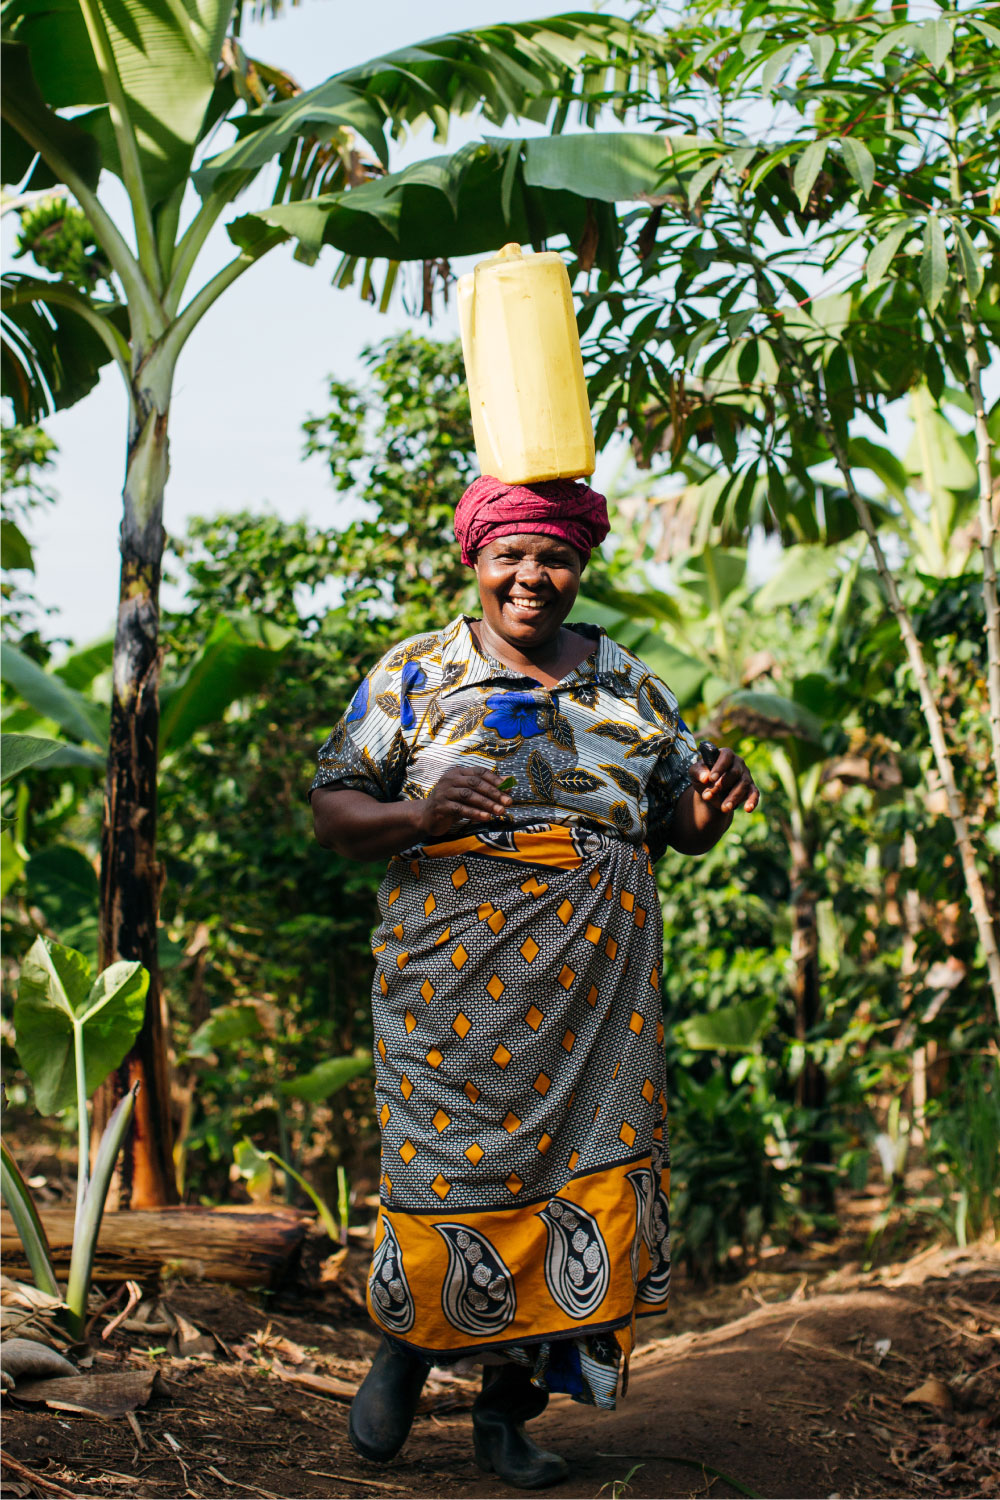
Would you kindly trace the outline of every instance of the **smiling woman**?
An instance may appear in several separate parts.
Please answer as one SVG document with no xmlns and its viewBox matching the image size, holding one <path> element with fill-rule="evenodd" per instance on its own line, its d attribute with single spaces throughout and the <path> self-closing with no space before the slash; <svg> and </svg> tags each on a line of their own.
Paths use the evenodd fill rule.
<svg viewBox="0 0 1000 1500">
<path fill-rule="evenodd" d="M 637 1317 L 664 1311 L 669 1291 L 668 1201 L 669 1165 L 660 987 L 662 930 L 652 864 L 668 845 L 695 854 L 713 846 L 739 806 L 756 807 L 757 792 L 743 762 L 723 749 L 711 770 L 702 762 L 669 688 L 596 626 L 565 627 L 590 551 L 609 530 L 604 497 L 571 480 L 511 489 L 485 477 L 467 490 L 456 512 L 456 534 L 478 581 L 483 618 L 460 617 L 440 633 L 405 641 L 377 664 L 322 750 L 311 797 L 319 841 L 353 858 L 391 857 L 379 897 L 381 922 L 373 937 L 377 1100 L 382 1128 L 381 1204 L 368 1307 L 386 1337 L 351 1411 L 351 1439 L 362 1455 L 386 1462 L 404 1443 L 429 1366 L 473 1355 L 484 1362 L 484 1387 L 472 1413 L 476 1461 L 521 1488 L 559 1482 L 568 1472 L 564 1459 L 537 1449 L 523 1430 L 554 1389 L 596 1406 L 613 1407 Z"/>
</svg>

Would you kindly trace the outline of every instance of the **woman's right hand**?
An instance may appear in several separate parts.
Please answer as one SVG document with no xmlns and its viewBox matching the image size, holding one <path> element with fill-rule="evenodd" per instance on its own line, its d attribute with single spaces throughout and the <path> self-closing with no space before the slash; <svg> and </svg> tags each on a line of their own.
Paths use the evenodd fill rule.
<svg viewBox="0 0 1000 1500">
<path fill-rule="evenodd" d="M 512 801 L 510 795 L 500 790 L 502 780 L 494 771 L 471 765 L 461 765 L 447 769 L 420 805 L 420 831 L 427 838 L 442 838 L 459 829 L 462 824 L 490 822 L 504 814 Z"/>
</svg>

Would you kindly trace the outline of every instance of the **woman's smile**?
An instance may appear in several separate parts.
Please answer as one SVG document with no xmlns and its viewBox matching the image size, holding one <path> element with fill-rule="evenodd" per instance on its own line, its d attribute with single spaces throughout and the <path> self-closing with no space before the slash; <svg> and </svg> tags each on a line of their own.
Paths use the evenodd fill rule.
<svg viewBox="0 0 1000 1500">
<path fill-rule="evenodd" d="M 511 594 L 506 601 L 506 609 L 516 617 L 527 619 L 533 617 L 537 618 L 549 605 L 553 601 L 532 595 Z"/>
</svg>

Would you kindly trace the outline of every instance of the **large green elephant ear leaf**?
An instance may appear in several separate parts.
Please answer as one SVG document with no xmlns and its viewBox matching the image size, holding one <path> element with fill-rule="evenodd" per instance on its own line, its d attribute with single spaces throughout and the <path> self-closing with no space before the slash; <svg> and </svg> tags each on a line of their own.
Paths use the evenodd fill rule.
<svg viewBox="0 0 1000 1500">
<path fill-rule="evenodd" d="M 773 1017 L 774 997 L 766 996 L 758 999 L 745 1001 L 681 1021 L 674 1030 L 683 1043 L 694 1050 L 713 1050 L 729 1052 L 745 1052 L 754 1050 L 768 1030 Z"/>
<path fill-rule="evenodd" d="M 77 115 L 74 126 L 103 144 L 104 166 L 122 175 L 108 116 L 109 97 L 120 90 L 135 137 L 149 206 L 154 207 L 186 181 L 211 103 L 222 46 L 234 7 L 233 0 L 85 0 L 9 0 L 4 13 L 5 32 L 28 49 L 35 78 L 45 101 L 55 110 L 89 107 L 90 113 Z M 89 11 L 92 28 L 106 43 L 111 79 L 98 66 L 84 11 Z"/>
<path fill-rule="evenodd" d="M 149 975 L 138 962 L 115 962 L 94 980 L 91 966 L 82 954 L 39 936 L 22 965 L 18 998 L 14 1008 L 17 1055 L 33 1086 L 40 1112 L 51 1115 L 76 1101 L 75 1041 L 79 1033 L 84 1055 L 88 1098 L 124 1058 L 142 1025 Z"/>
<path fill-rule="evenodd" d="M 16 733 L 4 733 L 0 738 L 0 779 L 4 782 L 32 765 L 47 761 L 59 747 L 59 742 L 51 739 Z"/>
</svg>

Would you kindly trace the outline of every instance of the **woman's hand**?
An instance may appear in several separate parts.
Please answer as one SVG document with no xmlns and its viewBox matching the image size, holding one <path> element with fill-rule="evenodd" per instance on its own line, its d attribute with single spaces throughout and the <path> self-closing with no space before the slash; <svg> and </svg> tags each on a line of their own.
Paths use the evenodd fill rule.
<svg viewBox="0 0 1000 1500">
<path fill-rule="evenodd" d="M 746 763 L 729 748 L 720 749 L 711 768 L 699 759 L 690 764 L 688 774 L 703 802 L 710 804 L 713 810 L 729 815 L 741 806 L 749 814 L 759 805 L 760 795 Z"/>
<path fill-rule="evenodd" d="M 456 830 L 463 824 L 489 822 L 504 814 L 511 804 L 512 798 L 501 790 L 501 778 L 493 771 L 467 764 L 450 768 L 442 775 L 429 794 L 420 804 L 420 828 L 423 835 L 432 838 L 441 838 Z"/>
<path fill-rule="evenodd" d="M 744 761 L 728 748 L 719 750 L 710 768 L 701 758 L 692 762 L 688 769 L 691 785 L 680 795 L 669 829 L 668 844 L 683 854 L 700 855 L 712 848 L 729 828 L 735 810 L 740 807 L 750 813 L 758 806 L 760 794 Z"/>
</svg>

